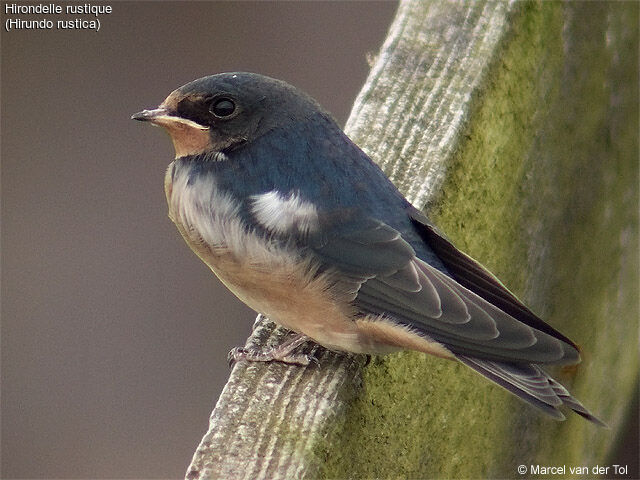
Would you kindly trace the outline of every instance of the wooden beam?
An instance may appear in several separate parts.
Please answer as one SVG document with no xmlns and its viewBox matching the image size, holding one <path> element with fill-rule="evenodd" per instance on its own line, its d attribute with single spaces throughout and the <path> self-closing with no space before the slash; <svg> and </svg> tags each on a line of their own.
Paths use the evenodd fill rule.
<svg viewBox="0 0 640 480">
<path fill-rule="evenodd" d="M 638 81 L 638 4 L 594 1 L 590 3 L 402 0 L 387 38 L 356 101 L 345 130 L 382 168 L 416 206 L 424 209 L 457 244 L 488 266 L 537 312 L 583 346 L 584 363 L 575 370 L 555 373 L 585 404 L 617 430 L 624 423 L 632 393 L 637 386 L 638 266 Z M 519 465 L 596 465 L 608 460 L 616 438 L 575 416 L 564 423 L 550 421 L 459 365 L 409 352 L 374 359 L 365 369 L 363 357 L 336 354 L 308 345 L 321 364 L 304 367 L 238 362 L 211 416 L 210 425 L 186 473 L 189 479 L 222 478 L 273 479 L 305 478 L 514 477 Z M 278 344 L 286 332 L 266 320 L 258 324 L 247 345 Z"/>
</svg>

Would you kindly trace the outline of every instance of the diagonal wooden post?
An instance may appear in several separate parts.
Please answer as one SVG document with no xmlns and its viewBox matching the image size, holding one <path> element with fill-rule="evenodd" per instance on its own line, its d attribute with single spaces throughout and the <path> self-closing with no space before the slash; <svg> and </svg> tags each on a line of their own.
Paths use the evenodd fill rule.
<svg viewBox="0 0 640 480">
<path fill-rule="evenodd" d="M 302 367 L 241 362 L 235 365 L 187 473 L 187 479 L 223 478 L 227 479 L 487 477 L 516 477 L 519 465 L 602 465 L 608 458 L 637 383 L 638 283 L 638 81 L 638 3 L 592 3 L 402 0 L 386 40 L 348 120 L 345 131 L 377 162 L 416 206 L 427 208 L 432 218 L 459 246 L 488 266 L 539 313 L 582 345 L 585 362 L 574 371 L 555 372 L 579 398 L 613 427 L 611 432 L 600 431 L 578 417 L 561 424 L 545 419 L 459 365 L 411 352 L 375 359 L 365 368 L 365 358 L 338 354 L 310 345 L 321 366 Z M 258 324 L 247 345 L 276 345 L 286 333 L 267 320 Z"/>
</svg>

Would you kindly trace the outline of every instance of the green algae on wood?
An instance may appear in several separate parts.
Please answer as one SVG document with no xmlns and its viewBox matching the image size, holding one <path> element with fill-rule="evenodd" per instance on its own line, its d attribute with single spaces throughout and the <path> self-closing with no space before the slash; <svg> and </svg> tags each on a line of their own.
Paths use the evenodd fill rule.
<svg viewBox="0 0 640 480">
<path fill-rule="evenodd" d="M 638 258 L 638 89 L 637 26 L 637 3 L 472 2 L 405 0 L 347 125 L 347 132 L 390 174 L 419 206 L 426 202 L 432 219 L 462 248 L 489 267 L 539 314 L 583 346 L 584 363 L 576 369 L 552 372 L 591 408 L 612 425 L 613 431 L 598 429 L 575 415 L 563 424 L 546 418 L 461 365 L 411 352 L 376 358 L 363 370 L 361 359 L 316 349 L 321 367 L 307 370 L 273 364 L 236 366 L 212 416 L 211 425 L 194 457 L 190 477 L 203 479 L 218 476 L 264 478 L 515 478 L 518 465 L 580 465 L 606 462 L 637 382 Z M 276 343 L 285 333 L 271 324 L 258 326 L 249 341 L 253 346 Z M 433 103 L 421 110 L 424 98 Z"/>
<path fill-rule="evenodd" d="M 553 371 L 588 406 L 608 420 L 623 415 L 637 376 L 637 251 L 637 163 L 637 90 L 629 86 L 637 69 L 637 52 L 624 64 L 614 62 L 615 51 L 603 39 L 621 44 L 637 37 L 637 4 L 572 4 L 530 2 L 518 14 L 503 50 L 474 101 L 468 124 L 448 168 L 441 194 L 430 204 L 430 217 L 458 246 L 480 260 L 554 326 L 567 333 L 583 346 L 584 363 L 574 371 Z M 342 427 L 332 432 L 323 448 L 324 478 L 432 478 L 471 478 L 515 476 L 517 465 L 585 465 L 605 462 L 613 442 L 612 435 L 575 416 L 563 424 L 548 420 L 464 367 L 415 353 L 404 353 L 377 359 L 364 371 L 364 390 L 350 410 Z M 617 406 L 602 394 L 611 378 L 618 378 Z M 624 99 L 625 108 L 612 109 L 611 96 Z M 586 41 L 585 31 L 591 32 L 596 40 Z M 621 350 L 617 347 L 626 342 L 631 348 Z M 614 76 L 622 77 L 620 83 L 612 82 Z"/>
</svg>

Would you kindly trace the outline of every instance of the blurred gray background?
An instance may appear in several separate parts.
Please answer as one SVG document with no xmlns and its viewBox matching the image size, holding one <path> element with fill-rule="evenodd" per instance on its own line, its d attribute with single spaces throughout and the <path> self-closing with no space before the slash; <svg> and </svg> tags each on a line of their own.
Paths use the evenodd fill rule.
<svg viewBox="0 0 640 480">
<path fill-rule="evenodd" d="M 255 315 L 232 296 L 186 246 L 167 216 L 163 187 L 164 170 L 174 155 L 170 140 L 161 130 L 129 120 L 131 113 L 159 104 L 171 90 L 195 78 L 222 71 L 247 70 L 282 78 L 310 93 L 343 124 L 368 71 L 366 54 L 377 54 L 397 6 L 397 2 L 307 2 L 303 3 L 203 2 L 112 2 L 113 14 L 101 16 L 101 31 L 19 30 L 1 33 L 1 386 L 1 478 L 181 478 L 208 423 L 208 416 L 228 376 L 226 353 L 247 338 Z M 637 415 L 611 463 L 630 464 L 637 459 Z"/>
<path fill-rule="evenodd" d="M 2 273 L 1 294 L 2 478 L 181 478 L 208 423 L 208 416 L 228 376 L 226 354 L 232 347 L 244 344 L 256 315 L 232 296 L 188 248 L 168 218 L 163 189 L 164 170 L 174 155 L 170 140 L 161 130 L 129 120 L 131 113 L 159 104 L 171 90 L 195 78 L 222 71 L 249 70 L 284 79 L 310 93 L 343 124 L 368 72 L 366 53 L 377 53 L 398 5 L 394 2 L 251 3 L 247 2 L 109 2 L 114 13 L 101 17 L 101 31 L 19 30 L 1 33 L 2 79 Z"/>
</svg>

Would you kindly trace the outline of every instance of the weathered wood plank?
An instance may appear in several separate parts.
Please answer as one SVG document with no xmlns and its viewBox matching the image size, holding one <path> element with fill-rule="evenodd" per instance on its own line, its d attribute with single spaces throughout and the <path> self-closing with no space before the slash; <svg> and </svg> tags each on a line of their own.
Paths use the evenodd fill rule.
<svg viewBox="0 0 640 480">
<path fill-rule="evenodd" d="M 403 0 L 385 42 L 347 123 L 346 132 L 377 162 L 416 206 L 427 206 L 434 221 L 465 250 L 486 264 L 537 311 L 583 346 L 585 361 L 575 372 L 556 372 L 582 401 L 611 424 L 613 434 L 623 422 L 637 381 L 638 273 L 638 81 L 638 5 L 634 3 L 489 2 Z M 459 365 L 409 352 L 376 359 L 365 369 L 363 358 L 331 353 L 315 347 L 321 366 L 295 367 L 273 364 L 237 363 L 212 415 L 209 429 L 194 456 L 186 478 L 330 478 L 513 477 L 518 465 L 593 465 L 605 462 L 616 438 L 575 417 L 562 424 L 545 419 Z M 262 345 L 277 344 L 285 332 L 268 322 L 261 322 L 248 342 Z"/>
</svg>

